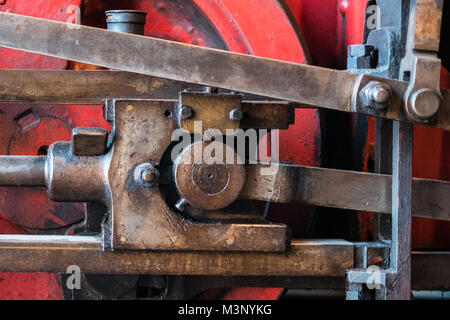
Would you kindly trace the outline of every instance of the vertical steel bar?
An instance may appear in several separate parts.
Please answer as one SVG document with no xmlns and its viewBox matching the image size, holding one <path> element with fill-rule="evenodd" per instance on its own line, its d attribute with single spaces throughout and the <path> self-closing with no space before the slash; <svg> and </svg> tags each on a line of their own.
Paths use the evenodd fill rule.
<svg viewBox="0 0 450 320">
<path fill-rule="evenodd" d="M 392 174 L 392 156 L 393 126 L 393 122 L 385 119 L 377 118 L 375 121 L 375 172 L 379 174 Z M 380 214 L 376 214 L 375 219 L 374 232 L 375 240 L 379 241 L 390 240 L 391 238 L 391 219 L 390 215 Z"/>
<path fill-rule="evenodd" d="M 390 268 L 392 272 L 388 274 L 386 289 L 386 299 L 397 299 L 406 300 L 410 299 L 411 291 L 411 196 L 412 174 L 412 167 L 413 125 L 394 121 L 393 130 L 393 147 L 392 198 L 392 238 L 390 258 Z"/>
</svg>

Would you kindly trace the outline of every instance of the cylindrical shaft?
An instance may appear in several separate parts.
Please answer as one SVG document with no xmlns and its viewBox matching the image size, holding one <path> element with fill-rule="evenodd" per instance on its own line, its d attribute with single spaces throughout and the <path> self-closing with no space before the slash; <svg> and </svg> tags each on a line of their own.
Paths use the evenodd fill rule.
<svg viewBox="0 0 450 320">
<path fill-rule="evenodd" d="M 45 168 L 46 156 L 0 156 L 0 186 L 46 186 L 45 177 Z"/>
<path fill-rule="evenodd" d="M 144 35 L 144 30 L 146 22 L 146 13 L 141 11 L 131 10 L 110 10 L 106 12 L 107 20 L 107 26 L 108 30 L 116 31 L 134 34 L 140 35 Z"/>
</svg>

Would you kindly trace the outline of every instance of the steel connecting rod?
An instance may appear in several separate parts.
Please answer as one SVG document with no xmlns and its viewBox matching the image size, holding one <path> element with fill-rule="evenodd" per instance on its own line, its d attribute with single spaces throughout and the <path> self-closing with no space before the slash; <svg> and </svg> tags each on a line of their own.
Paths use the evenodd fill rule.
<svg viewBox="0 0 450 320">
<path fill-rule="evenodd" d="M 279 164 L 247 165 L 247 181 L 240 197 L 246 199 L 261 200 L 282 203 L 292 203 L 299 202 L 317 206 L 332 207 L 354 210 L 370 211 L 387 214 L 391 213 L 391 176 L 348 171 Z M 68 200 L 77 201 L 102 201 L 107 182 L 101 182 L 101 170 L 108 163 L 94 157 L 73 157 L 67 152 L 61 153 L 64 157 L 58 154 L 58 150 L 62 143 L 57 143 L 55 147 L 50 148 L 49 156 L 0 156 L 0 186 L 47 186 L 51 199 L 58 201 L 64 201 Z M 450 182 L 421 179 L 413 179 L 412 191 L 413 195 L 412 211 L 414 216 L 443 220 L 450 220 Z M 83 179 L 83 174 L 90 175 L 95 175 L 100 182 L 93 184 L 90 180 Z M 69 165 L 61 162 L 67 156 Z M 69 184 L 60 181 L 70 182 L 70 190 L 66 188 Z"/>
<path fill-rule="evenodd" d="M 235 53 L 153 38 L 111 31 L 7 13 L 0 13 L 0 46 L 75 61 L 126 71 L 174 80 L 217 87 L 295 102 L 300 104 L 349 112 L 354 112 L 403 121 L 412 121 L 405 113 L 403 99 L 408 88 L 407 82 L 356 74 Z M 436 118 L 423 124 L 450 130 L 450 102 L 448 92 L 442 91 L 443 102 Z M 381 96 L 369 90 L 366 94 L 360 94 L 368 83 L 383 83 L 389 95 L 383 95 L 389 103 L 384 110 L 375 110 L 369 106 Z"/>
</svg>

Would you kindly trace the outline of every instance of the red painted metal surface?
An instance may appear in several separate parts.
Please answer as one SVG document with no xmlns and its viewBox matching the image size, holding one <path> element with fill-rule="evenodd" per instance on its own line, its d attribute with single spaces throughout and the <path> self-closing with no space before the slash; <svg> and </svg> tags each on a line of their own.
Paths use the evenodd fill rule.
<svg viewBox="0 0 450 320">
<path fill-rule="evenodd" d="M 338 0 L 286 0 L 287 3 L 300 28 L 308 46 L 311 56 L 312 64 L 325 67 L 335 67 L 339 66 L 341 48 L 338 39 L 338 35 L 342 28 L 339 24 Z"/>
<path fill-rule="evenodd" d="M 17 105 L 0 106 L 0 154 L 21 154 L 36 155 L 39 149 L 50 144 L 60 137 L 66 140 L 70 133 L 66 123 L 60 119 L 47 117 L 43 109 L 47 109 L 48 114 L 53 116 L 54 112 L 44 107 L 36 107 L 34 113 L 18 117 L 24 110 L 29 110 L 31 106 Z M 80 215 L 82 208 L 78 205 L 63 208 L 48 201 L 44 190 L 26 189 L 0 188 L 0 233 L 6 234 L 39 233 L 42 229 L 51 228 L 53 232 L 57 232 L 59 227 L 66 224 L 65 209 L 71 209 L 76 215 Z M 0 299 L 62 299 L 62 294 L 54 276 L 49 274 L 0 273 Z M 42 0 L 37 0 L 32 3 L 25 1 L 6 1 L 0 7 L 0 11 L 15 13 L 63 21 L 67 21 L 71 14 L 68 9 L 71 5 L 80 6 L 81 0 L 60 0 L 56 1 Z M 0 48 L 0 69 L 64 69 L 67 65 L 67 61 Z"/>
<path fill-rule="evenodd" d="M 101 114 L 101 106 L 34 106 L 21 104 L 19 105 L 0 105 L 0 154 L 19 155 L 35 155 L 44 154 L 49 145 L 56 141 L 70 141 L 71 128 L 78 126 L 106 126 Z M 0 190 L 0 233 L 22 233 L 37 234 L 41 233 L 64 234 L 68 226 L 83 219 L 85 207 L 81 204 L 65 203 L 55 203 L 47 199 L 46 191 L 40 188 L 2 188 Z M 0 274 L 0 299 L 61 299 L 62 295 L 54 276 L 50 274 L 10 274 Z M 0 7 L 1 11 L 28 15 L 61 21 L 68 21 L 74 13 L 73 6 L 80 6 L 81 0 L 60 0 L 54 1 L 40 0 L 34 1 L 32 5 L 27 1 L 7 1 Z M 0 48 L 0 69 L 65 69 L 68 65 L 67 61 Z"/>
<path fill-rule="evenodd" d="M 29 1 L 7 0 L 0 7 L 0 11 L 27 15 L 61 21 L 67 21 L 72 13 L 68 9 L 71 5 L 80 6 L 82 0 L 39 0 Z M 21 52 L 4 48 L 0 48 L 0 69 L 64 69 L 67 65 L 67 61 L 59 59 Z"/>
<path fill-rule="evenodd" d="M 133 9 L 146 11 L 148 15 L 146 35 L 273 58 L 303 63 L 307 60 L 297 30 L 284 9 L 276 0 L 253 0 L 245 1 L 233 0 L 211 1 L 207 0 L 181 1 L 176 0 L 168 1 L 131 1 L 126 4 L 119 1 L 98 1 L 86 0 L 83 4 L 83 24 L 104 27 L 104 11 L 108 9 Z M 1 154 L 24 154 L 35 155 L 45 151 L 45 147 L 58 140 L 69 140 L 71 129 L 75 126 L 105 126 L 101 119 L 101 112 L 99 106 L 37 106 L 33 108 L 24 105 L 4 107 L 0 120 L 3 129 L 0 138 Z M 42 229 L 54 228 L 72 222 L 81 216 L 82 211 L 73 204 L 67 204 L 66 210 L 58 210 L 57 204 L 52 203 L 45 199 L 45 193 L 41 190 L 31 190 L 4 188 L 0 193 L 0 211 L 3 217 L 0 227 L 0 233 L 37 233 Z M 281 134 L 280 159 L 294 163 L 314 165 L 318 163 L 319 155 L 319 120 L 315 110 L 298 110 L 296 114 L 297 122 L 289 134 Z M 44 275 L 44 279 L 28 274 L 4 274 L 0 283 L 0 298 L 61 298 L 60 291 L 55 289 L 53 275 Z M 80 5 L 80 1 L 73 0 L 35 1 L 31 7 L 28 1 L 20 0 L 9 0 L 0 10 L 63 21 L 67 20 L 73 12 L 67 10 L 69 5 Z M 93 69 L 89 66 L 10 50 L 0 49 L 1 59 L 0 68 L 63 69 L 68 67 L 72 69 Z M 242 289 L 241 297 L 256 298 L 260 297 L 273 298 L 279 295 L 281 289 L 254 289 Z M 61 211 L 79 213 L 68 217 L 61 217 L 55 213 Z M 238 298 L 240 289 L 236 288 L 229 294 Z M 10 229 L 11 225 L 18 226 L 15 230 Z"/>
<path fill-rule="evenodd" d="M 110 9 L 136 9 L 148 12 L 146 35 L 205 46 L 302 63 L 309 61 L 319 66 L 345 68 L 346 45 L 361 43 L 365 0 L 285 0 L 291 11 L 288 15 L 279 1 L 271 0 L 194 0 L 190 1 L 172 0 L 135 0 L 126 2 L 115 0 L 84 0 L 83 5 L 83 24 L 105 27 L 104 11 Z M 24 130 L 18 123 L 32 122 L 33 118 L 14 120 L 22 112 L 31 106 L 0 107 L 5 112 L 0 114 L 0 154 L 36 154 L 43 151 L 42 147 L 58 140 L 68 140 L 73 126 L 104 126 L 99 106 L 37 106 L 33 110 L 40 120 Z M 55 204 L 46 200 L 42 190 L 9 189 L 0 191 L 0 233 L 38 233 L 40 227 L 53 228 L 69 223 L 81 216 L 81 209 L 73 217 L 57 213 L 78 211 L 75 207 L 57 208 Z M 320 141 L 319 118 L 315 111 L 298 109 L 296 113 L 296 124 L 286 133 L 280 133 L 280 160 L 303 165 L 318 165 L 320 161 Z M 450 134 L 439 131 L 417 127 L 414 160 L 414 174 L 419 177 L 450 179 L 450 169 L 447 164 L 450 157 Z M 0 298 L 62 298 L 53 275 L 0 274 Z M 0 10 L 64 21 L 73 13 L 66 10 L 70 4 L 80 5 L 81 0 L 35 0 L 32 5 L 26 0 L 8 0 Z M 0 49 L 0 68 L 83 69 L 93 69 L 89 66 L 5 49 Z M 449 246 L 441 239 L 447 239 L 448 227 L 441 223 L 414 221 L 414 238 L 419 246 Z M 224 299 L 274 299 L 282 292 L 279 288 L 234 288 L 221 295 Z M 301 225 L 303 221 L 299 212 L 309 210 L 300 206 L 277 207 L 273 206 L 269 217 L 279 218 L 293 225 Z M 371 147 L 373 143 L 373 121 L 370 121 L 366 158 L 370 156 Z M 28 192 L 25 202 L 13 201 L 25 192 Z M 304 34 L 299 34 L 294 21 L 289 19 L 292 14 Z M 310 54 L 302 46 L 301 37 L 306 40 Z M 442 83 L 449 83 L 448 73 L 444 73 Z"/>
</svg>

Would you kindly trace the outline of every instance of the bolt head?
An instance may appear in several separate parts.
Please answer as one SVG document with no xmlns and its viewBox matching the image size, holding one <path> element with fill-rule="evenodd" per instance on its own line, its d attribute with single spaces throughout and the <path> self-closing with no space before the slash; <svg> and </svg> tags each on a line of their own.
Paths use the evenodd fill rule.
<svg viewBox="0 0 450 320">
<path fill-rule="evenodd" d="M 385 104 L 389 101 L 390 97 L 390 93 L 388 89 L 382 85 L 376 85 L 372 88 L 371 93 L 371 97 L 374 102 L 380 104 Z"/>
<path fill-rule="evenodd" d="M 144 187 L 149 187 L 153 185 L 158 181 L 159 177 L 159 172 L 152 164 L 148 163 L 144 163 L 139 165 L 135 168 L 134 174 L 134 178 L 135 182 Z"/>
<path fill-rule="evenodd" d="M 378 112 L 386 110 L 388 106 L 389 101 L 391 98 L 391 91 L 390 86 L 386 84 L 381 82 L 371 81 L 359 92 L 359 96 L 362 106 L 366 108 L 372 112 Z"/>
<path fill-rule="evenodd" d="M 238 108 L 235 108 L 230 111 L 229 117 L 231 121 L 235 121 L 237 122 L 242 120 L 243 116 L 242 110 Z"/>
<path fill-rule="evenodd" d="M 408 110 L 411 116 L 417 121 L 428 121 L 433 119 L 437 114 L 439 110 L 441 103 L 441 98 L 437 92 L 431 89 L 425 88 L 416 91 L 411 97 Z"/>
<path fill-rule="evenodd" d="M 185 120 L 191 118 L 193 114 L 193 111 L 191 107 L 189 106 L 182 106 L 180 110 L 179 115 L 181 120 Z"/>
<path fill-rule="evenodd" d="M 155 181 L 156 175 L 150 170 L 144 170 L 141 175 L 142 180 L 148 183 L 151 183 Z"/>
</svg>

